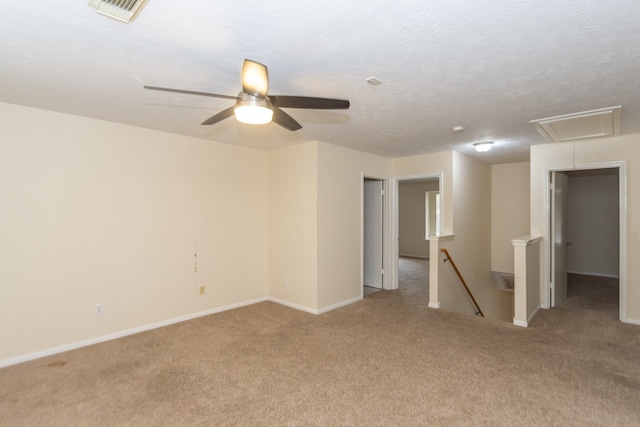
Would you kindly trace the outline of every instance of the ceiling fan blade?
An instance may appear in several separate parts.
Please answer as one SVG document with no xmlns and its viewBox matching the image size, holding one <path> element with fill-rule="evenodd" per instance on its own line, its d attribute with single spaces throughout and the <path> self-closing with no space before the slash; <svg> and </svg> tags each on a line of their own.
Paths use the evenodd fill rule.
<svg viewBox="0 0 640 427">
<path fill-rule="evenodd" d="M 297 96 L 284 96 L 278 95 L 276 96 L 269 96 L 271 102 L 274 107 L 309 109 L 348 109 L 351 103 L 347 100 L 324 98 Z"/>
<path fill-rule="evenodd" d="M 236 96 L 231 96 L 211 93 L 194 91 L 177 89 L 168 88 L 152 86 L 143 86 L 145 89 L 161 91 L 180 93 L 194 95 L 205 96 L 219 98 L 236 100 L 239 98 Z"/>
<path fill-rule="evenodd" d="M 288 114 L 278 108 L 274 107 L 273 110 L 273 116 L 272 121 L 281 126 L 291 131 L 295 131 L 302 128 L 302 126 Z"/>
<path fill-rule="evenodd" d="M 218 113 L 201 123 L 203 125 L 209 125 L 214 124 L 225 119 L 234 115 L 234 107 L 230 107 L 230 108 L 224 110 Z"/>
<path fill-rule="evenodd" d="M 250 95 L 264 98 L 267 94 L 268 86 L 268 71 L 266 66 L 260 63 L 245 58 L 242 69 L 242 82 L 243 92 Z"/>
</svg>

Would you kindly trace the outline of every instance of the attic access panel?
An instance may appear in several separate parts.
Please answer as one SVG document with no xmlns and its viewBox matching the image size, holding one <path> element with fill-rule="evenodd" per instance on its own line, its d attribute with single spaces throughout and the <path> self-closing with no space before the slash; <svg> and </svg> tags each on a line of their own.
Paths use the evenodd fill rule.
<svg viewBox="0 0 640 427">
<path fill-rule="evenodd" d="M 536 125 L 537 130 L 550 142 L 560 142 L 571 141 L 581 139 L 602 137 L 619 135 L 620 131 L 620 120 L 621 106 L 605 108 L 535 120 L 529 122 Z"/>
</svg>

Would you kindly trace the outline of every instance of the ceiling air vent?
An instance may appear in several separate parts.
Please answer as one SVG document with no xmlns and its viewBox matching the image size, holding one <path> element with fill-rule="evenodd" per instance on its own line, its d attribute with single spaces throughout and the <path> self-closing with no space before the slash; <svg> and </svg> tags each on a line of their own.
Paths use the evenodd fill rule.
<svg viewBox="0 0 640 427">
<path fill-rule="evenodd" d="M 127 23 L 133 20 L 139 11 L 140 11 L 147 0 L 89 0 L 89 5 L 95 8 L 97 12 L 104 15 L 121 21 Z"/>
<path fill-rule="evenodd" d="M 615 136 L 620 134 L 620 118 L 621 106 L 611 107 L 571 114 L 530 121 L 535 124 L 538 131 L 550 142 L 560 142 L 571 141 L 580 139 Z"/>
</svg>

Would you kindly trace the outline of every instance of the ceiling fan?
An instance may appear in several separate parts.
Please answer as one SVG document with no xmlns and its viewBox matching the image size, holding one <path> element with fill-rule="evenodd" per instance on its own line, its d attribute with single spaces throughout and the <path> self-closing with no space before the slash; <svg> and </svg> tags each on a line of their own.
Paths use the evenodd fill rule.
<svg viewBox="0 0 640 427">
<path fill-rule="evenodd" d="M 212 125 L 234 115 L 241 122 L 252 124 L 261 124 L 273 121 L 277 124 L 291 131 L 299 130 L 302 126 L 288 114 L 280 108 L 319 109 L 347 109 L 351 106 L 348 100 L 299 96 L 268 95 L 268 71 L 266 66 L 253 60 L 245 59 L 242 68 L 242 91 L 236 96 L 223 95 L 211 93 L 151 86 L 143 86 L 146 89 L 173 92 L 235 100 L 235 105 L 216 114 L 204 121 L 201 125 Z"/>
</svg>

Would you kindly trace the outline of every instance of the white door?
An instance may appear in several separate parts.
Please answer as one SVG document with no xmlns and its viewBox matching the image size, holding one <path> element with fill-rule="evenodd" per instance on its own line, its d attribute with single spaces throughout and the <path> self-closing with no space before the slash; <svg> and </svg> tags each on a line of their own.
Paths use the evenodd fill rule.
<svg viewBox="0 0 640 427">
<path fill-rule="evenodd" d="M 367 286 L 381 289 L 383 281 L 383 204 L 382 181 L 372 180 L 366 180 L 364 183 L 364 216 L 363 220 L 364 224 L 363 261 L 363 277 L 364 285 Z"/>
<path fill-rule="evenodd" d="M 572 245 L 567 238 L 567 231 L 568 211 L 567 207 L 568 183 L 568 175 L 563 172 L 551 172 L 551 238 L 551 279 L 550 306 L 554 307 L 566 300 L 567 296 L 568 247 Z"/>
</svg>

